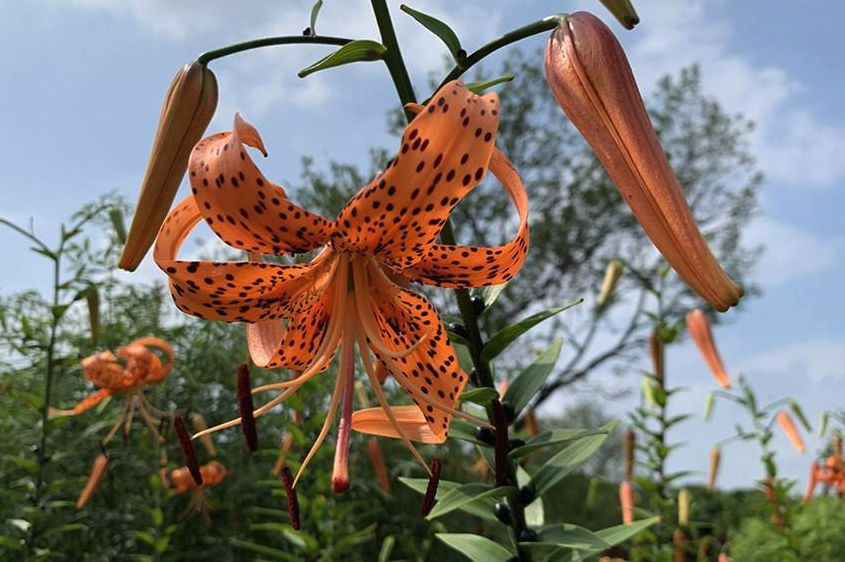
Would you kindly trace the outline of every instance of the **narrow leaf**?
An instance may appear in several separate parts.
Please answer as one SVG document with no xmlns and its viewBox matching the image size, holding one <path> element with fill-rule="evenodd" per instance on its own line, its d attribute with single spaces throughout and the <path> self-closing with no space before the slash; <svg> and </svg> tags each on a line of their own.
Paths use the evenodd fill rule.
<svg viewBox="0 0 845 562">
<path fill-rule="evenodd" d="M 493 305 L 507 286 L 507 282 L 502 284 L 473 288 L 470 291 L 471 296 L 478 296 L 483 300 L 485 312 L 492 304 Z M 468 84 L 467 87 L 476 93 L 481 93 L 471 89 L 474 84 Z M 484 83 L 475 83 L 479 85 Z"/>
<path fill-rule="evenodd" d="M 549 551 L 562 547 L 578 550 L 604 550 L 610 546 L 596 534 L 585 528 L 571 524 L 557 524 L 547 526 L 539 530 L 536 542 L 521 543 L 521 546 L 534 550 Z"/>
<path fill-rule="evenodd" d="M 386 48 L 381 44 L 375 41 L 369 40 L 355 40 L 341 47 L 335 51 L 299 72 L 298 77 L 303 78 L 315 72 L 331 68 L 356 62 L 382 60 L 386 52 Z"/>
<path fill-rule="evenodd" d="M 117 207 L 113 207 L 109 212 L 109 217 L 116 235 L 118 241 L 121 245 L 125 245 L 127 236 L 123 214 L 121 209 Z"/>
<path fill-rule="evenodd" d="M 508 326 L 497 333 L 488 341 L 482 350 L 481 355 L 481 361 L 491 361 L 507 348 L 515 340 L 529 330 L 541 322 L 567 309 L 582 303 L 584 299 L 579 299 L 569 304 L 559 307 L 553 307 Z"/>
<path fill-rule="evenodd" d="M 484 81 L 473 82 L 466 84 L 466 87 L 474 93 L 479 95 L 488 89 L 496 85 L 514 80 L 515 76 L 511 74 L 507 74 L 502 76 Z M 500 287 L 504 288 L 505 284 L 501 285 L 496 285 L 492 287 Z"/>
<path fill-rule="evenodd" d="M 500 397 L 496 389 L 485 387 L 479 387 L 464 392 L 459 396 L 459 400 L 468 402 L 472 402 L 486 407 L 492 399 Z"/>
<path fill-rule="evenodd" d="M 790 408 L 803 427 L 809 432 L 812 432 L 812 428 L 807 419 L 802 409 L 798 403 L 794 400 L 790 400 L 789 404 Z"/>
<path fill-rule="evenodd" d="M 466 55 L 462 52 L 462 48 L 459 39 L 452 29 L 445 23 L 438 19 L 413 9 L 403 3 L 399 8 L 412 17 L 425 28 L 442 40 L 452 55 L 456 62 L 460 62 Z"/>
<path fill-rule="evenodd" d="M 562 339 L 556 339 L 551 345 L 538 355 L 536 359 L 511 382 L 502 401 L 510 403 L 517 414 L 525 407 L 540 389 L 551 372 L 561 352 Z"/>
<path fill-rule="evenodd" d="M 426 518 L 430 521 L 453 511 L 464 508 L 465 506 L 478 500 L 482 500 L 486 498 L 497 498 L 516 491 L 512 486 L 502 486 L 494 487 L 488 484 L 474 483 L 469 483 L 460 486 L 445 494 L 438 502 Z"/>
<path fill-rule="evenodd" d="M 537 494 L 541 494 L 549 489 L 582 464 L 595 453 L 608 437 L 609 433 L 617 423 L 613 422 L 609 427 L 608 433 L 603 433 L 580 439 L 555 455 L 532 476 L 531 482 L 535 489 Z"/>
<path fill-rule="evenodd" d="M 509 559 L 513 554 L 499 544 L 479 535 L 456 533 L 437 533 L 436 536 L 447 545 L 474 562 L 502 562 Z"/>
<path fill-rule="evenodd" d="M 612 422 L 597 429 L 590 430 L 584 429 L 567 429 L 563 428 L 547 431 L 540 434 L 531 439 L 524 445 L 510 451 L 509 456 L 512 459 L 520 458 L 536 450 L 554 445 L 569 444 L 573 442 L 590 436 L 607 434 L 614 427 L 616 422 Z"/>
<path fill-rule="evenodd" d="M 316 34 L 316 22 L 321 8 L 323 4 L 323 0 L 318 0 L 313 6 L 311 10 L 310 19 L 310 32 L 312 36 Z"/>
</svg>

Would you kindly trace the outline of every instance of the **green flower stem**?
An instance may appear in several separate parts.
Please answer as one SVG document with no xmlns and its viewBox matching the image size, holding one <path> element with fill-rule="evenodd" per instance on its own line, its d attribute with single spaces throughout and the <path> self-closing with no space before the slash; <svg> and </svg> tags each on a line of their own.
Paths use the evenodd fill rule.
<svg viewBox="0 0 845 562">
<path fill-rule="evenodd" d="M 399 98 L 403 106 L 409 103 L 416 103 L 416 97 L 413 88 L 397 39 L 390 15 L 386 0 L 371 0 L 371 3 L 383 44 L 386 48 L 385 62 L 394 84 Z M 413 113 L 405 109 L 406 120 L 410 121 L 415 117 Z"/>
<path fill-rule="evenodd" d="M 484 45 L 469 55 L 455 66 L 445 77 L 438 88 L 448 82 L 457 79 L 473 66 L 497 50 L 526 38 L 554 29 L 564 21 L 568 14 L 554 14 L 511 31 Z"/>
<path fill-rule="evenodd" d="M 246 51 L 264 47 L 295 44 L 318 44 L 342 46 L 352 41 L 352 39 L 329 36 L 296 35 L 294 36 L 282 36 L 262 38 L 235 44 L 224 47 L 203 53 L 196 59 L 199 63 L 206 65 L 213 60 Z"/>
</svg>

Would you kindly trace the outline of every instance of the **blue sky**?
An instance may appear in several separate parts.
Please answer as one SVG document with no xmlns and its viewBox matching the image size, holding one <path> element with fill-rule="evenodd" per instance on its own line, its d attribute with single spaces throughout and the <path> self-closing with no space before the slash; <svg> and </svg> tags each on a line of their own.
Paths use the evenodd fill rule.
<svg viewBox="0 0 845 562">
<path fill-rule="evenodd" d="M 642 24 L 631 33 L 610 22 L 624 42 L 641 85 L 648 92 L 659 75 L 696 61 L 702 65 L 705 90 L 732 112 L 740 112 L 758 123 L 752 139 L 753 151 L 767 177 L 760 213 L 746 235 L 769 248 L 754 276 L 765 292 L 730 314 L 732 320 L 715 334 L 730 372 L 747 374 L 763 399 L 792 395 L 801 401 L 814 419 L 822 409 L 839 407 L 845 390 L 845 330 L 840 289 L 845 271 L 845 227 L 839 217 L 845 203 L 845 113 L 842 103 L 840 24 L 845 18 L 845 4 L 832 0 L 803 2 L 800 9 L 786 0 L 685 0 L 681 2 L 638 0 Z M 2 165 L 0 216 L 26 223 L 32 217 L 39 232 L 46 235 L 72 210 L 110 189 L 135 199 L 164 92 L 177 68 L 205 50 L 257 36 L 299 33 L 307 24 L 310 1 L 132 0 L 0 0 L 0 100 L 0 117 L 8 133 L 0 139 Z M 259 128 L 271 155 L 261 168 L 283 185 L 299 178 L 301 155 L 365 163 L 369 146 L 393 146 L 385 130 L 385 113 L 396 101 L 384 67 L 371 63 L 331 70 L 299 81 L 294 72 L 326 53 L 324 47 L 287 47 L 232 57 L 212 64 L 221 86 L 220 104 L 211 130 L 229 128 L 234 111 L 239 111 Z M 420 0 L 410 5 L 449 20 L 470 50 L 502 32 L 558 10 L 590 9 L 611 22 L 598 2 Z M 711 443 L 729 434 L 738 412 L 721 404 L 715 421 L 705 425 L 697 418 L 671 436 L 691 443 L 677 455 L 673 469 L 704 468 Z M 423 33 L 392 1 L 403 47 L 419 92 L 423 92 L 428 71 L 441 67 L 443 51 L 437 40 Z M 10 232 L 0 229 L 5 264 L 0 292 L 47 286 L 45 266 Z M 713 387 L 712 379 L 689 343 L 669 350 L 669 377 L 692 390 L 678 399 L 678 410 L 701 411 L 702 395 Z M 327 0 L 317 28 L 321 33 L 378 38 L 367 2 Z M 722 485 L 744 486 L 761 475 L 753 449 L 737 444 L 725 454 Z M 777 441 L 784 474 L 803 480 L 809 459 L 796 454 L 780 436 Z M 158 274 L 147 262 L 131 279 L 150 281 Z M 538 37 L 524 45 L 539 46 L 545 39 Z M 551 407 L 562 408 L 569 399 L 562 399 Z M 621 414 L 620 403 L 607 406 Z M 624 380 L 635 386 L 636 374 Z"/>
</svg>

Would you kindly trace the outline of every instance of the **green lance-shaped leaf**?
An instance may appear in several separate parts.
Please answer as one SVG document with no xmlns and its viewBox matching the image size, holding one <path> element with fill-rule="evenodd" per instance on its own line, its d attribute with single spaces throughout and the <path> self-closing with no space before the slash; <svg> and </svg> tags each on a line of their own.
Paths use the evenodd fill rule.
<svg viewBox="0 0 845 562">
<path fill-rule="evenodd" d="M 522 547 L 529 548 L 539 556 L 550 553 L 560 548 L 567 548 L 575 550 L 600 551 L 610 546 L 597 535 L 588 529 L 572 524 L 556 524 L 546 526 L 539 530 L 536 541 L 532 542 L 520 543 Z"/>
<path fill-rule="evenodd" d="M 650 377 L 643 377 L 641 380 L 641 390 L 646 403 L 649 407 L 653 408 L 656 406 L 656 402 L 654 394 L 654 386 Z"/>
<path fill-rule="evenodd" d="M 581 439 L 559 452 L 550 459 L 532 476 L 531 483 L 538 495 L 548 490 L 592 456 L 605 441 L 618 422 L 612 422 L 606 426 L 608 429 L 607 433 L 602 433 Z"/>
<path fill-rule="evenodd" d="M 86 292 L 86 299 L 88 310 L 89 322 L 91 338 L 91 342 L 93 346 L 97 346 L 99 340 L 100 324 L 100 301 L 98 289 L 95 285 L 91 285 Z"/>
<path fill-rule="evenodd" d="M 389 535 L 383 540 L 382 544 L 377 561 L 378 562 L 388 562 L 389 560 L 395 545 L 395 539 L 393 535 Z"/>
<path fill-rule="evenodd" d="M 524 506 L 524 515 L 526 525 L 533 528 L 542 527 L 545 523 L 545 506 L 541 497 L 538 495 L 526 506 Z M 521 466 L 517 465 L 517 482 L 520 487 L 527 485 L 531 479 L 531 475 Z"/>
<path fill-rule="evenodd" d="M 316 23 L 318 16 L 323 4 L 323 0 L 318 0 L 312 7 L 310 17 L 310 32 L 311 36 L 316 35 Z"/>
<path fill-rule="evenodd" d="M 382 60 L 386 52 L 386 47 L 380 43 L 370 40 L 355 40 L 341 47 L 335 51 L 299 72 L 298 77 L 303 78 L 315 72 L 331 68 L 356 62 Z"/>
<path fill-rule="evenodd" d="M 452 29 L 445 23 L 438 19 L 421 12 L 413 9 L 403 3 L 400 7 L 400 9 L 411 16 L 424 27 L 443 41 L 449 51 L 456 62 L 460 62 L 466 55 L 461 46 L 459 39 Z"/>
<path fill-rule="evenodd" d="M 513 553 L 509 551 L 497 543 L 479 535 L 459 533 L 437 533 L 436 536 L 447 545 L 474 562 L 502 562 L 512 557 Z"/>
<path fill-rule="evenodd" d="M 812 429 L 802 409 L 798 403 L 794 400 L 790 400 L 789 405 L 790 408 L 803 427 L 809 432 L 812 432 Z"/>
<path fill-rule="evenodd" d="M 426 518 L 429 521 L 447 514 L 458 509 L 462 509 L 471 503 L 482 500 L 486 498 L 498 498 L 516 491 L 515 487 L 507 486 L 501 486 L 495 487 L 488 484 L 476 483 L 466 483 L 448 492 L 439 500 Z"/>
<path fill-rule="evenodd" d="M 611 430 L 616 422 L 612 422 L 598 429 L 567 429 L 563 428 L 551 430 L 541 433 L 527 441 L 525 445 L 514 449 L 509 452 L 509 458 L 514 459 L 518 459 L 539 449 L 555 445 L 569 444 L 580 439 L 595 435 L 605 434 Z"/>
<path fill-rule="evenodd" d="M 479 387 L 463 392 L 459 397 L 459 401 L 472 402 L 484 406 L 488 405 L 492 399 L 497 398 L 499 395 L 498 391 L 492 388 L 484 387 Z"/>
<path fill-rule="evenodd" d="M 117 207 L 112 207 L 108 214 L 118 241 L 121 245 L 125 245 L 127 236 L 125 225 L 124 217 L 121 209 Z"/>
<path fill-rule="evenodd" d="M 825 410 L 821 415 L 819 425 L 819 435 L 824 436 L 826 432 L 828 426 L 829 420 L 829 413 Z"/>
<path fill-rule="evenodd" d="M 630 0 L 599 0 L 606 7 L 625 29 L 631 30 L 639 23 L 640 19 Z"/>
<path fill-rule="evenodd" d="M 659 517 L 653 517 L 645 519 L 638 520 L 629 525 L 620 525 L 597 531 L 593 533 L 607 545 L 603 548 L 590 550 L 578 550 L 574 551 L 570 548 L 562 548 L 556 551 L 544 560 L 547 562 L 580 562 L 588 560 L 592 560 L 594 555 L 606 549 L 617 545 L 627 541 L 636 536 L 659 521 Z"/>
<path fill-rule="evenodd" d="M 492 285 L 481 287 L 472 288 L 470 291 L 471 296 L 473 297 L 477 296 L 481 298 L 484 305 L 484 310 L 488 309 L 492 304 L 493 305 L 507 286 L 507 282 L 502 284 Z"/>
<path fill-rule="evenodd" d="M 715 399 L 712 390 L 706 394 L 705 398 L 704 411 L 704 420 L 710 420 L 712 415 L 715 404 Z"/>
<path fill-rule="evenodd" d="M 512 343 L 518 338 L 532 328 L 543 321 L 559 313 L 583 302 L 583 298 L 563 306 L 550 308 L 508 326 L 496 333 L 485 345 L 481 353 L 481 360 L 486 362 L 491 361 L 501 353 Z"/>
<path fill-rule="evenodd" d="M 503 400 L 510 403 L 517 414 L 526 407 L 532 398 L 542 387 L 545 381 L 551 372 L 561 353 L 562 339 L 556 339 L 552 344 L 539 354 L 532 364 L 515 377 L 508 387 Z"/>
<path fill-rule="evenodd" d="M 495 498 L 485 497 L 476 498 L 472 501 L 462 505 L 458 509 L 465 512 L 483 519 L 491 521 L 497 521 L 494 514 Z M 428 486 L 429 479 L 400 477 L 399 479 L 404 485 L 421 494 L 425 494 Z M 439 501 L 454 490 L 462 485 L 457 482 L 440 480 L 435 498 Z"/>
<path fill-rule="evenodd" d="M 506 74 L 492 79 L 465 84 L 467 88 L 474 93 L 480 95 L 490 88 L 499 84 L 509 82 L 514 80 L 515 76 L 511 74 Z M 500 287 L 503 289 L 506 284 L 495 285 L 491 288 Z M 501 292 L 500 288 L 499 292 Z"/>
</svg>

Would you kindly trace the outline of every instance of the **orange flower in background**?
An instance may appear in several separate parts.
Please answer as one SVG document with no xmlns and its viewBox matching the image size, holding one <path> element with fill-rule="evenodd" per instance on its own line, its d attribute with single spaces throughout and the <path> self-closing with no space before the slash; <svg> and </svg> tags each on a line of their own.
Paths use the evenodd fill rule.
<svg viewBox="0 0 845 562">
<path fill-rule="evenodd" d="M 552 34 L 546 50 L 546 78 L 559 104 L 593 149 L 646 233 L 667 261 L 692 289 L 720 312 L 737 304 L 743 292 L 724 272 L 710 251 L 696 224 L 677 179 L 656 136 L 624 52 L 611 31 L 597 17 L 585 12 L 577 12 L 566 18 Z"/>
<path fill-rule="evenodd" d="M 264 368 L 289 368 L 301 372 L 295 379 L 255 388 L 253 393 L 282 388 L 284 392 L 253 412 L 255 417 L 264 414 L 326 368 L 342 346 L 339 373 L 324 427 L 303 463 L 297 479 L 326 436 L 338 408 L 342 409 L 334 481 L 343 482 L 349 430 L 402 439 L 420 462 L 429 469 L 410 441 L 437 443 L 445 441 L 452 416 L 471 418 L 474 423 L 491 426 L 455 409 L 457 399 L 467 381 L 435 309 L 425 298 L 407 289 L 408 280 L 453 289 L 507 283 L 521 267 L 528 249 L 528 204 L 524 186 L 510 162 L 494 146 L 499 117 L 498 97 L 493 93 L 478 97 L 457 80 L 438 90 L 427 106 L 408 106 L 419 115 L 406 127 L 397 156 L 342 209 L 336 220 L 328 220 L 292 204 L 281 187 L 272 183 L 257 169 L 246 149 L 249 145 L 267 154 L 257 130 L 236 115 L 233 131 L 209 136 L 194 147 L 189 164 L 192 194 L 173 209 L 162 226 L 154 251 L 155 261 L 169 277 L 174 302 L 183 312 L 209 320 L 247 323 L 249 350 L 255 364 Z M 483 179 L 489 169 L 504 186 L 517 208 L 520 225 L 512 241 L 499 247 L 454 246 L 435 243 L 453 207 Z M 186 262 L 177 258 L 179 247 L 202 219 L 227 245 L 248 252 L 250 262 Z M 356 344 L 380 407 L 353 411 L 354 348 Z M 390 407 L 381 389 L 379 370 L 393 377 L 416 404 Z M 316 257 L 304 264 L 264 263 L 258 256 L 316 252 Z M 209 432 L 240 423 L 236 419 Z"/>
<path fill-rule="evenodd" d="M 731 387 L 731 382 L 715 344 L 709 321 L 705 313 L 700 309 L 696 309 L 686 314 L 686 323 L 688 331 L 693 341 L 699 350 L 712 373 L 721 387 L 727 389 Z"/>
<path fill-rule="evenodd" d="M 94 384 L 99 390 L 80 402 L 72 410 L 52 410 L 53 415 L 78 415 L 92 408 L 110 396 L 123 394 L 127 396 L 123 412 L 102 443 L 104 445 L 113 438 L 121 425 L 125 424 L 125 432 L 128 433 L 136 406 L 149 430 L 158 438 L 157 422 L 156 418 L 167 414 L 150 405 L 143 393 L 142 387 L 162 381 L 172 370 L 174 359 L 173 348 L 166 342 L 156 337 L 143 337 L 117 349 L 116 355 L 110 351 L 103 351 L 85 358 L 81 362 L 83 376 Z M 151 349 L 159 350 L 166 358 L 165 364 Z"/>
<path fill-rule="evenodd" d="M 781 410 L 777 416 L 777 420 L 786 435 L 796 449 L 802 454 L 806 452 L 806 447 L 800 434 L 794 422 L 788 412 Z"/>
<path fill-rule="evenodd" d="M 634 502 L 632 485 L 630 481 L 624 481 L 620 484 L 619 491 L 619 495 L 623 521 L 624 525 L 629 525 L 633 523 L 634 519 L 634 511 L 633 513 Z"/>
<path fill-rule="evenodd" d="M 192 493 L 191 498 L 180 517 L 183 518 L 195 513 L 201 514 L 206 522 L 210 521 L 208 513 L 209 509 L 208 502 L 203 494 L 203 490 L 220 484 L 225 478 L 227 474 L 226 468 L 218 461 L 213 461 L 199 467 L 202 478 L 202 484 L 197 484 L 187 466 L 171 470 L 165 484 L 177 494 Z"/>
</svg>

